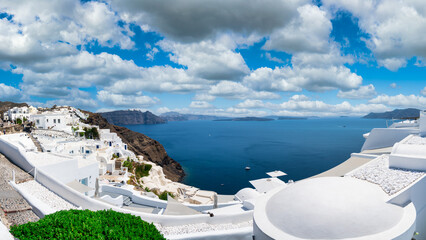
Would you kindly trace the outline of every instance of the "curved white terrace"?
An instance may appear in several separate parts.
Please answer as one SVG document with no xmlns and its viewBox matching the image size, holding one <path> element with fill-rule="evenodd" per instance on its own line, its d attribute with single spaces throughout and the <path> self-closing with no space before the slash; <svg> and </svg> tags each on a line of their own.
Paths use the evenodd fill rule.
<svg viewBox="0 0 426 240">
<path fill-rule="evenodd" d="M 377 185 L 349 177 L 325 177 L 300 181 L 287 187 L 273 191 L 257 203 L 254 215 L 256 239 L 352 239 L 356 239 L 384 233 L 389 231 L 402 222 L 403 218 L 411 220 L 412 216 L 407 217 L 406 208 L 384 202 L 387 196 Z M 402 232 L 406 231 L 407 227 Z"/>
</svg>

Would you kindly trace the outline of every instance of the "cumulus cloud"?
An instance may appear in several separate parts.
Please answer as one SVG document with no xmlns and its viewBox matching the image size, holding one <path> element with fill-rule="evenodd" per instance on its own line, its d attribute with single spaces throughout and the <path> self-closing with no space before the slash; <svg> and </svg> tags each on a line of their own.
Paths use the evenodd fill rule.
<svg viewBox="0 0 426 240">
<path fill-rule="evenodd" d="M 282 103 L 278 105 L 280 110 L 276 112 L 278 115 L 293 116 L 337 116 L 344 115 L 357 116 L 364 115 L 370 112 L 379 112 L 389 110 L 389 108 L 382 104 L 363 104 L 353 105 L 346 101 L 338 104 L 329 104 L 322 101 L 300 100 L 295 100 L 291 99 L 288 101 Z"/>
<path fill-rule="evenodd" d="M 264 108 L 265 106 L 264 102 L 261 100 L 256 100 L 246 99 L 246 100 L 236 105 L 237 108 Z"/>
<path fill-rule="evenodd" d="M 391 82 L 390 87 L 394 89 L 397 88 L 397 84 L 396 83 L 392 83 Z"/>
<path fill-rule="evenodd" d="M 426 96 L 426 87 L 421 90 L 421 94 L 424 96 Z"/>
<path fill-rule="evenodd" d="M 240 53 L 236 53 L 234 50 L 237 46 L 234 40 L 228 36 L 224 35 L 215 40 L 209 40 L 185 44 L 167 40 L 160 41 L 158 44 L 164 51 L 172 52 L 170 59 L 175 62 L 188 67 L 188 73 L 194 76 L 210 80 L 237 80 L 248 73 L 249 69 Z"/>
<path fill-rule="evenodd" d="M 332 11 L 342 10 L 351 12 L 358 20 L 358 24 L 361 30 L 370 36 L 366 41 L 367 45 L 373 52 L 378 59 L 379 64 L 393 71 L 406 65 L 406 60 L 415 57 L 426 57 L 426 43 L 418 40 L 426 38 L 426 33 L 424 30 L 426 27 L 426 11 L 424 7 L 424 2 L 420 1 L 379 0 L 375 1 L 354 0 L 350 1 L 330 0 L 323 0 L 324 8 L 332 9 Z"/>
<path fill-rule="evenodd" d="M 357 88 L 362 84 L 362 77 L 350 71 L 351 70 L 342 64 L 353 61 L 350 58 L 342 56 L 337 49 L 334 49 L 326 53 L 298 53 L 293 55 L 292 60 L 292 67 L 287 66 L 273 69 L 264 67 L 256 69 L 243 79 L 244 84 L 258 91 L 291 91 L 295 92 L 304 89 L 311 91 L 318 91 L 318 92 L 336 89 L 346 90 L 345 91 Z"/>
<path fill-rule="evenodd" d="M 265 56 L 269 61 L 271 61 L 279 63 L 284 63 L 284 61 L 276 57 L 273 57 L 268 51 L 267 53 L 266 51 Z"/>
<path fill-rule="evenodd" d="M 276 99 L 281 97 L 277 94 L 273 93 L 264 91 L 255 91 L 247 87 L 242 84 L 237 82 L 226 81 L 222 81 L 217 84 L 211 87 L 207 93 L 210 95 L 231 99 L 243 99 L 247 98 L 256 99 Z"/>
<path fill-rule="evenodd" d="M 283 51 L 290 53 L 301 52 L 307 51 L 308 52 L 327 52 L 329 48 L 329 36 L 332 29 L 332 25 L 329 19 L 326 15 L 326 12 L 322 10 L 317 6 L 313 5 L 305 5 L 298 8 L 297 10 L 299 14 L 289 24 L 282 28 L 273 32 L 264 46 L 264 49 L 271 50 L 271 49 Z"/>
<path fill-rule="evenodd" d="M 150 96 L 145 96 L 140 93 L 136 95 L 128 95 L 116 94 L 103 90 L 102 90 L 97 93 L 97 98 L 102 102 L 111 106 L 122 107 L 137 107 L 139 108 L 150 107 L 158 103 L 159 99 L 154 97 L 154 98 L 148 97 Z"/>
<path fill-rule="evenodd" d="M 0 99 L 3 100 L 17 100 L 19 99 L 21 95 L 21 91 L 18 89 L 11 86 L 6 85 L 2 83 L 0 83 Z"/>
<path fill-rule="evenodd" d="M 384 94 L 382 94 L 373 99 L 372 99 L 368 102 L 372 103 L 377 104 L 383 104 L 388 106 L 397 107 L 408 107 L 419 108 L 423 109 L 426 104 L 426 97 L 414 95 L 415 94 L 408 95 L 404 95 L 402 94 L 391 96 Z"/>
<path fill-rule="evenodd" d="M 190 108 L 200 108 L 205 109 L 209 108 L 213 108 L 215 107 L 211 104 L 205 101 L 192 101 L 190 104 Z"/>
<path fill-rule="evenodd" d="M 202 40 L 220 33 L 231 31 L 247 35 L 254 33 L 267 34 L 291 21 L 292 17 L 297 15 L 297 8 L 308 2 L 307 0 L 275 1 L 277 0 L 211 0 L 199 1 L 177 0 L 156 1 L 146 0 L 110 0 L 112 7 L 117 10 L 122 18 L 129 22 L 134 22 L 140 25 L 143 29 L 157 31 L 169 38 L 181 41 L 197 41 Z"/>
<path fill-rule="evenodd" d="M 377 93 L 375 90 L 375 89 L 374 85 L 370 84 L 368 85 L 359 87 L 358 89 L 353 89 L 349 91 L 342 91 L 340 90 L 337 95 L 339 98 L 354 99 L 369 99 L 374 97 Z"/>
</svg>

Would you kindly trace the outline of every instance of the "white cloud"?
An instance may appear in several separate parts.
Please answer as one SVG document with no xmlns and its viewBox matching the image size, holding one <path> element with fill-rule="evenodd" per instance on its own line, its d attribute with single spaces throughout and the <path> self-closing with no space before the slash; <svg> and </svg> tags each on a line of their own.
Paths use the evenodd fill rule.
<svg viewBox="0 0 426 240">
<path fill-rule="evenodd" d="M 142 92 L 137 95 L 126 95 L 116 94 L 103 90 L 102 90 L 97 93 L 97 98 L 102 102 L 110 106 L 123 107 L 134 107 L 138 108 L 143 107 L 150 107 L 158 103 L 160 99 L 154 98 L 150 98 L 152 97 L 142 95 Z"/>
<path fill-rule="evenodd" d="M 210 102 L 215 100 L 216 98 L 215 96 L 204 93 L 198 93 L 194 96 L 193 100 L 201 101 L 205 101 Z"/>
<path fill-rule="evenodd" d="M 211 104 L 205 101 L 192 101 L 190 104 L 190 108 L 200 108 L 202 109 L 213 108 L 215 107 Z"/>
<path fill-rule="evenodd" d="M 271 61 L 279 63 L 284 63 L 284 61 L 276 57 L 273 57 L 268 51 L 267 53 L 266 51 L 265 56 L 269 61 Z"/>
<path fill-rule="evenodd" d="M 358 24 L 361 30 L 370 36 L 366 41 L 367 45 L 373 52 L 378 59 L 379 64 L 393 71 L 406 65 L 406 60 L 415 57 L 426 57 L 426 43 L 418 39 L 426 39 L 426 12 L 423 1 L 375 0 L 377 1 L 353 0 L 349 1 L 331 0 L 323 0 L 324 8 L 332 9 L 333 11 L 342 10 L 351 12 L 358 20 Z"/>
<path fill-rule="evenodd" d="M 202 41 L 195 43 L 182 44 L 168 40 L 163 40 L 158 43 L 161 48 L 165 51 L 172 52 L 170 59 L 177 63 L 188 67 L 188 73 L 194 76 L 210 80 L 237 80 L 248 73 L 249 73 L 249 69 L 240 53 L 233 51 L 237 46 L 234 40 L 227 36 L 226 34 L 213 41 L 211 40 Z"/>
<path fill-rule="evenodd" d="M 339 98 L 354 99 L 369 99 L 374 97 L 377 93 L 375 90 L 375 89 L 374 85 L 370 84 L 368 85 L 359 87 L 358 89 L 354 89 L 347 91 L 342 91 L 340 90 L 337 95 Z"/>
<path fill-rule="evenodd" d="M 245 101 L 240 103 L 235 106 L 237 108 L 261 108 L 265 107 L 265 106 L 264 102 L 260 100 L 256 100 L 246 99 Z"/>
<path fill-rule="evenodd" d="M 426 96 L 426 87 L 421 90 L 421 94 L 424 96 Z"/>
<path fill-rule="evenodd" d="M 21 97 L 21 93 L 20 90 L 11 86 L 6 85 L 2 83 L 0 83 L 0 99 L 3 100 L 17 100 Z"/>
<path fill-rule="evenodd" d="M 413 94 L 407 96 L 402 94 L 397 95 L 393 96 L 382 94 L 373 99 L 372 99 L 368 102 L 372 103 L 377 104 L 383 104 L 388 106 L 397 107 L 403 107 L 408 108 L 410 107 L 415 108 L 419 108 L 423 109 L 426 105 L 426 97 L 421 96 L 417 96 Z"/>
<path fill-rule="evenodd" d="M 396 83 L 392 83 L 391 82 L 390 87 L 394 89 L 397 88 L 397 84 Z"/>
<path fill-rule="evenodd" d="M 297 95 L 293 95 L 291 98 L 290 96 L 290 100 L 297 101 L 304 101 L 309 100 L 309 97 L 305 96 L 307 95 L 299 94 L 301 95 L 295 94 Z"/>
<path fill-rule="evenodd" d="M 159 51 L 155 46 L 154 48 L 153 48 L 146 54 L 147 60 L 152 61 L 154 60 L 155 56 Z"/>
<path fill-rule="evenodd" d="M 264 45 L 264 49 L 271 50 L 273 49 L 283 51 L 290 53 L 301 52 L 327 52 L 329 48 L 329 36 L 332 29 L 332 25 L 329 19 L 326 15 L 326 12 L 314 5 L 305 5 L 298 8 L 297 10 L 299 14 L 289 24 L 282 28 L 273 32 L 268 40 Z"/>
<path fill-rule="evenodd" d="M 273 93 L 264 91 L 254 91 L 240 83 L 236 82 L 228 81 L 221 81 L 216 85 L 212 86 L 207 93 L 210 95 L 231 99 L 243 99 L 247 98 L 256 99 L 276 99 L 281 97 L 277 94 Z"/>
<path fill-rule="evenodd" d="M 367 114 L 371 112 L 380 112 L 385 111 L 390 109 L 382 104 L 366 104 L 352 105 L 347 101 L 337 104 L 330 104 L 320 101 L 298 100 L 298 101 L 290 99 L 289 101 L 282 103 L 278 105 L 280 111 L 276 112 L 277 115 L 294 116 L 339 116 L 343 115 L 354 116 L 359 116 Z"/>
</svg>

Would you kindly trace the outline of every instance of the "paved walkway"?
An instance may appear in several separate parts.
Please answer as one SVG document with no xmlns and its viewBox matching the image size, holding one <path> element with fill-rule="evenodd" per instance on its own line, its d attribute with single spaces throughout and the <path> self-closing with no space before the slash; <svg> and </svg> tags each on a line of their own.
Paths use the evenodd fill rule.
<svg viewBox="0 0 426 240">
<path fill-rule="evenodd" d="M 7 183 L 12 179 L 12 170 L 16 171 L 15 172 L 15 179 L 17 183 L 22 182 L 28 181 L 33 179 L 31 175 L 26 172 L 10 162 L 6 157 L 0 154 L 0 216 L 1 220 L 6 227 L 10 227 L 12 225 L 20 225 L 32 221 L 36 221 L 39 219 L 32 210 L 31 206 L 28 203 L 20 194 L 13 189 L 14 188 Z"/>
<path fill-rule="evenodd" d="M 30 138 L 33 142 L 37 148 L 38 152 L 43 152 L 40 142 L 36 139 L 34 138 L 32 134 L 28 134 Z"/>
<path fill-rule="evenodd" d="M 393 147 L 385 147 L 387 148 L 382 148 L 367 150 L 362 151 L 361 153 L 364 154 L 372 154 L 376 155 L 389 154 L 391 153 Z"/>
<path fill-rule="evenodd" d="M 355 157 L 350 157 L 349 159 L 337 166 L 324 172 L 314 176 L 313 176 L 309 178 L 326 177 L 341 177 L 343 176 L 347 173 L 369 162 L 373 160 L 374 159 L 369 158 Z"/>
</svg>

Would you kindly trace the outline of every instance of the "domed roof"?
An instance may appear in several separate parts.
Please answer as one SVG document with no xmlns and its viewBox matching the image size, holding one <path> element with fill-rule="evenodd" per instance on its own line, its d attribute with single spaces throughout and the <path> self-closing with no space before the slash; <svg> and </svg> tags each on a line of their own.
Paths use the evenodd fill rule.
<svg viewBox="0 0 426 240">
<path fill-rule="evenodd" d="M 385 199 L 387 195 L 376 185 L 358 179 L 347 177 L 326 177 L 306 180 L 301 181 L 271 193 L 263 203 L 256 205 L 255 212 L 255 223 L 266 235 L 285 236 L 291 236 L 296 239 L 333 239 L 354 238 L 379 233 L 393 227 L 402 219 L 404 211 L 401 207 L 392 204 L 386 203 Z"/>
</svg>

